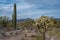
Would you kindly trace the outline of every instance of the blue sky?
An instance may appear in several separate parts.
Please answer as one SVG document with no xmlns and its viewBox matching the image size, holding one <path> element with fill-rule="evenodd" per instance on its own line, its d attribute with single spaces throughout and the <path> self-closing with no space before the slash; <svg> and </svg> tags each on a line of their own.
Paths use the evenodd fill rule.
<svg viewBox="0 0 60 40">
<path fill-rule="evenodd" d="M 17 19 L 30 18 L 34 18 L 35 19 L 40 17 L 41 16 L 52 16 L 56 18 L 59 18 L 60 16 L 60 0 L 0 0 L 0 16 L 6 16 L 10 18 L 11 20 L 13 12 L 13 6 L 15 2 L 17 5 Z"/>
</svg>

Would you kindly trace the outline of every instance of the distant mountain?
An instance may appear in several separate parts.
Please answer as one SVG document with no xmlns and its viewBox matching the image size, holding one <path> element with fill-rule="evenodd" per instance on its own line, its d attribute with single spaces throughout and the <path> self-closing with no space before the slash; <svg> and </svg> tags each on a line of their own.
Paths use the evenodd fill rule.
<svg viewBox="0 0 60 40">
<path fill-rule="evenodd" d="M 25 19 L 17 19 L 17 22 L 23 22 L 28 20 L 32 20 L 34 19 L 27 18 Z"/>
<path fill-rule="evenodd" d="M 29 20 L 34 20 L 30 18 L 25 18 L 27 19 L 17 19 L 17 22 L 23 22 Z M 9 22 L 12 22 L 12 20 L 9 20 Z"/>
<path fill-rule="evenodd" d="M 60 18 L 57 18 L 54 20 L 59 21 L 60 21 Z"/>
<path fill-rule="evenodd" d="M 30 18 L 25 18 L 27 19 L 17 19 L 17 22 L 23 22 L 29 20 L 34 20 Z M 60 21 L 60 18 L 55 18 L 56 21 Z M 13 20 L 8 20 L 11 21 Z"/>
</svg>

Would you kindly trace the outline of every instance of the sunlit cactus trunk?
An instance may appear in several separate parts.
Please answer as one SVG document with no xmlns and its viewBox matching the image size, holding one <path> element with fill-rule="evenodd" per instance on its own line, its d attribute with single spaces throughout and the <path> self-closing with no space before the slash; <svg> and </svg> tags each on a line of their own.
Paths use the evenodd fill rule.
<svg viewBox="0 0 60 40">
<path fill-rule="evenodd" d="M 16 4 L 14 4 L 14 12 L 12 16 L 12 23 L 15 30 L 16 28 L 16 18 L 17 20 L 16 13 Z"/>
<path fill-rule="evenodd" d="M 46 40 L 45 36 L 46 34 L 46 24 L 44 22 L 44 31 L 43 36 L 43 40 Z"/>
</svg>

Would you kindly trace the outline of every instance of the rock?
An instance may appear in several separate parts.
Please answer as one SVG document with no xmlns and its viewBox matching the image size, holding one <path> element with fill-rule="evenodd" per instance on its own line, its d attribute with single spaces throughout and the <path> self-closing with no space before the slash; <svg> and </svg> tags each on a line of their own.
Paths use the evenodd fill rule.
<svg viewBox="0 0 60 40">
<path fill-rule="evenodd" d="M 22 30 L 17 30 L 13 32 L 13 35 L 19 35 L 21 31 Z"/>
<path fill-rule="evenodd" d="M 0 38 L 4 37 L 2 36 L 4 35 L 0 34 Z"/>
<path fill-rule="evenodd" d="M 5 37 L 11 37 L 11 34 L 8 32 L 6 32 L 1 34 Z"/>
</svg>

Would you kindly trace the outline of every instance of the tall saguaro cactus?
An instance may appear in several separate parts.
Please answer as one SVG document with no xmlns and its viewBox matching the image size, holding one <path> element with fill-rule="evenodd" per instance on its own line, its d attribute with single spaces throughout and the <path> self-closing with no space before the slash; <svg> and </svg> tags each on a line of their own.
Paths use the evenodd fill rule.
<svg viewBox="0 0 60 40">
<path fill-rule="evenodd" d="M 14 4 L 14 12 L 12 16 L 12 23 L 15 30 L 16 28 L 16 17 L 17 19 L 16 14 L 16 4 Z"/>
</svg>

